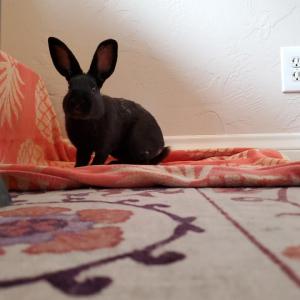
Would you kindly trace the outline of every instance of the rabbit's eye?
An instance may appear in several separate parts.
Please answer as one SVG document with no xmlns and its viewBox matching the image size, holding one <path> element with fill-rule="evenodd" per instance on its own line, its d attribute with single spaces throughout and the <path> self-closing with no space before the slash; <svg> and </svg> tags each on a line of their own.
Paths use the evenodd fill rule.
<svg viewBox="0 0 300 300">
<path fill-rule="evenodd" d="M 97 90 L 96 87 L 94 87 L 91 89 L 92 93 L 94 93 L 95 94 Z"/>
</svg>

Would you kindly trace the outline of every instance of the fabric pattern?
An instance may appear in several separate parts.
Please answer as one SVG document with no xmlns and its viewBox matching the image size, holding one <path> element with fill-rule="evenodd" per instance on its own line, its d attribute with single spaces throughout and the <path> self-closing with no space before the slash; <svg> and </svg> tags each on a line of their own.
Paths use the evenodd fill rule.
<svg viewBox="0 0 300 300">
<path fill-rule="evenodd" d="M 225 149 L 202 149 L 189 151 L 175 150 L 158 166 L 128 165 L 114 165 L 88 166 L 74 169 L 75 151 L 73 146 L 62 137 L 56 116 L 43 81 L 36 73 L 5 53 L 0 51 L 0 174 L 10 190 L 58 190 L 91 186 L 106 187 L 147 187 L 151 186 L 186 187 L 227 187 L 278 186 L 298 186 L 300 182 L 300 162 L 288 162 L 280 153 L 274 150 L 241 148 Z"/>
<path fill-rule="evenodd" d="M 74 161 L 75 150 L 67 141 L 63 139 L 55 113 L 43 80 L 35 72 L 4 52 L 0 50 L 0 150 L 0 162 L 5 163 L 21 164 L 48 165 L 54 164 L 59 166 L 65 162 Z"/>
<path fill-rule="evenodd" d="M 158 188 L 154 189 L 86 189 L 40 193 L 12 193 L 13 205 L 0 210 L 0 299 L 24 299 L 87 299 L 138 299 L 185 299 L 189 300 L 204 299 L 244 300 L 279 299 L 295 300 L 300 298 L 300 255 L 299 222 L 300 211 L 299 188 L 208 188 L 204 189 L 184 188 Z"/>
</svg>

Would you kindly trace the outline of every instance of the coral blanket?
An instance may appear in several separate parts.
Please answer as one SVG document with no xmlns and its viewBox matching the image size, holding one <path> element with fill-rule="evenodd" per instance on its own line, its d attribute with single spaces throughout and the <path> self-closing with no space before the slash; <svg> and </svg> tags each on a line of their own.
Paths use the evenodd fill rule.
<svg viewBox="0 0 300 300">
<path fill-rule="evenodd" d="M 280 153 L 274 150 L 261 150 L 245 148 L 223 149 L 211 149 L 186 151 L 182 150 L 172 151 L 162 164 L 156 166 L 134 165 L 108 165 L 74 168 L 75 148 L 66 140 L 62 136 L 56 116 L 43 81 L 36 73 L 5 53 L 0 51 L 0 173 L 10 190 L 52 190 L 83 187 L 88 186 L 111 187 L 145 187 L 158 185 L 174 187 L 194 187 L 259 186 L 294 186 L 300 184 L 300 163 L 287 161 Z"/>
</svg>

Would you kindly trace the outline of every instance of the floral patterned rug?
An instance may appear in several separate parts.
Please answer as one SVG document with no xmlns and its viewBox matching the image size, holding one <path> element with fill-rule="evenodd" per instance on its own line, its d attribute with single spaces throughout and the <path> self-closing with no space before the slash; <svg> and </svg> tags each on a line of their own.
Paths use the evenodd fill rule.
<svg viewBox="0 0 300 300">
<path fill-rule="evenodd" d="M 102 189 L 84 189 L 38 193 L 11 193 L 13 205 L 0 210 L 0 299 L 18 300 L 63 299 L 195 299 L 288 299 L 300 299 L 300 207 L 299 188 L 238 188 L 234 189 L 208 188 Z"/>
</svg>

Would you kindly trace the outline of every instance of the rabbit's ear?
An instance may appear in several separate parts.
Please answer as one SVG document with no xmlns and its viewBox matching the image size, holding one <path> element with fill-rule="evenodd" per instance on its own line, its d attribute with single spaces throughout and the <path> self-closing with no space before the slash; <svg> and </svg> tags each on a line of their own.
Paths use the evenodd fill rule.
<svg viewBox="0 0 300 300">
<path fill-rule="evenodd" d="M 118 45 L 116 41 L 112 39 L 109 39 L 104 41 L 99 44 L 93 57 L 91 65 L 88 73 L 96 79 L 99 89 L 103 85 L 104 81 L 113 73 L 116 65 L 118 53 Z"/>
<path fill-rule="evenodd" d="M 51 57 L 54 65 L 58 72 L 63 76 L 69 81 L 71 77 L 82 74 L 83 73 L 79 64 L 73 53 L 70 50 L 63 42 L 58 39 L 53 37 L 49 37 L 48 39 L 48 43 Z"/>
</svg>

